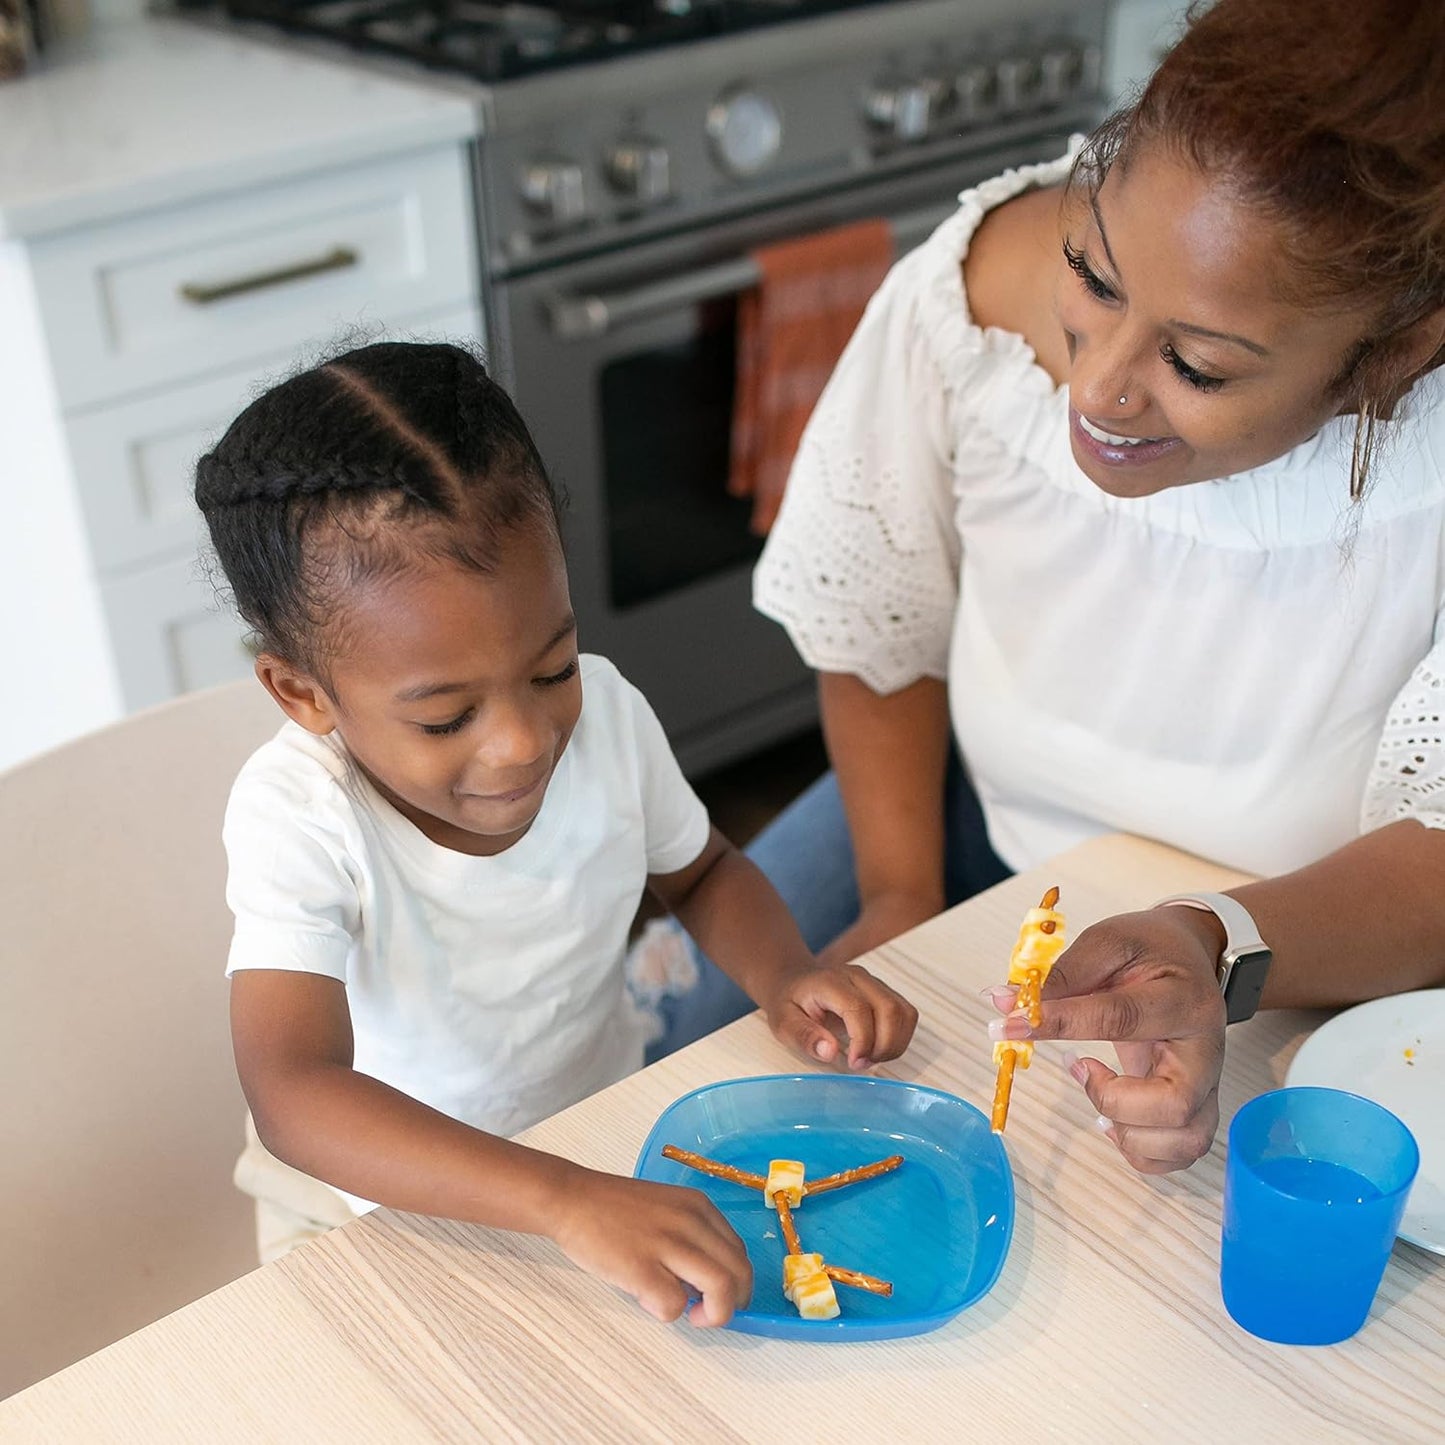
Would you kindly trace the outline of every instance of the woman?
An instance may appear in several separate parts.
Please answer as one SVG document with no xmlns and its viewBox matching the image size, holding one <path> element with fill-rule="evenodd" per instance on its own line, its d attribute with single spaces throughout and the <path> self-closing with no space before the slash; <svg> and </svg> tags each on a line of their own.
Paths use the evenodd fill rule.
<svg viewBox="0 0 1445 1445">
<path fill-rule="evenodd" d="M 1445 9 L 1434 0 L 1222 0 L 1196 18 L 1133 108 L 1112 119 L 1070 160 L 1007 174 L 962 196 L 959 213 L 896 267 L 872 303 L 808 428 L 755 583 L 758 607 L 784 624 L 820 678 L 824 728 L 834 769 L 753 851 L 826 956 L 851 959 L 976 889 L 1103 831 L 1133 831 L 1267 878 L 1233 892 L 1273 951 L 1266 1006 L 1337 1005 L 1445 980 L 1445 398 L 1437 370 L 1445 340 Z M 1108 920 L 1082 933 L 1052 976 L 1039 1037 L 1116 1039 L 1128 1077 L 1089 1059 L 1070 1063 L 1130 1164 L 1151 1173 L 1186 1166 L 1211 1147 L 1226 1018 L 1215 976 L 1226 928 L 1205 908 L 1165 906 Z M 950 761 L 950 719 L 978 799 Z M 1021 1037 L 1027 1021 L 1013 1016 L 994 1031 Z"/>
</svg>

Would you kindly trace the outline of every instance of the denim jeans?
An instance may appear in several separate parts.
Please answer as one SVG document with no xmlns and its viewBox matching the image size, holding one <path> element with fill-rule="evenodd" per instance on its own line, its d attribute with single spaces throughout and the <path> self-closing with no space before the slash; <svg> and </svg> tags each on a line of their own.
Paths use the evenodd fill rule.
<svg viewBox="0 0 1445 1445">
<path fill-rule="evenodd" d="M 745 850 L 786 902 L 810 950 L 818 952 L 855 922 L 860 910 L 853 852 L 835 774 L 829 771 L 795 800 Z M 951 752 L 945 782 L 945 897 L 949 907 L 1009 877 L 1011 870 L 994 854 L 986 833 L 981 807 L 957 754 Z M 664 1033 L 647 1048 L 649 1063 L 752 1011 L 756 1006 L 741 988 L 700 953 L 678 924 L 667 922 L 692 953 L 697 967 L 698 983 L 686 992 L 667 996 L 657 1005 Z"/>
</svg>

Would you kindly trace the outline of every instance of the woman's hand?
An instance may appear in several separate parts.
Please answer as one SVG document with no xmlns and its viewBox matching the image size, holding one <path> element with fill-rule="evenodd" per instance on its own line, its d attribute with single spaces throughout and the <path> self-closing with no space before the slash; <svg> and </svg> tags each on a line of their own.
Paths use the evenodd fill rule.
<svg viewBox="0 0 1445 1445">
<path fill-rule="evenodd" d="M 1041 1024 L 1030 1032 L 1026 1017 L 1012 1013 L 992 1030 L 1013 1038 L 1108 1040 L 1115 1044 L 1124 1072 L 1119 1074 L 1095 1058 L 1076 1058 L 1068 1065 L 1101 1117 L 1111 1122 L 1107 1131 L 1129 1163 L 1143 1173 L 1163 1173 L 1191 1165 L 1210 1150 L 1219 1123 L 1218 1086 L 1224 1059 L 1225 1005 L 1216 981 L 1216 962 L 1223 937 L 1212 915 L 1173 905 L 1109 918 L 1085 929 L 1059 959 L 1044 985 Z M 998 1007 L 1012 1009 L 1011 991 L 995 992 Z"/>
<path fill-rule="evenodd" d="M 919 1017 L 915 1006 L 864 968 L 851 964 L 829 965 L 819 961 L 815 965 L 783 973 L 760 1001 L 770 1027 L 778 1039 L 803 1057 L 825 1063 L 846 1062 L 849 1068 L 859 1070 L 900 1055 L 911 1040 Z M 846 1056 L 841 1041 L 846 1039 Z"/>
<path fill-rule="evenodd" d="M 724 1326 L 751 1297 L 753 1275 L 744 1244 L 713 1203 L 699 1190 L 579 1169 L 576 1178 L 569 1178 L 561 1216 L 549 1233 L 566 1255 L 581 1268 L 632 1295 L 647 1313 L 669 1323 L 686 1312 L 692 1325 Z"/>
</svg>

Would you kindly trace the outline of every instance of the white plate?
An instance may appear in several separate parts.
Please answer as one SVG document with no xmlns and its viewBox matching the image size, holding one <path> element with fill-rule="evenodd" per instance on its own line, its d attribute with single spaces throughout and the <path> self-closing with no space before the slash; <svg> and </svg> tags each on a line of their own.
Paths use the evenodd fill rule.
<svg viewBox="0 0 1445 1445">
<path fill-rule="evenodd" d="M 1348 1010 L 1325 1023 L 1299 1049 L 1285 1077 L 1287 1086 L 1323 1086 L 1347 1090 L 1378 1103 L 1394 1112 L 1413 1133 L 1420 1149 L 1420 1166 L 1399 1231 L 1399 1237 L 1430 1251 L 1445 1255 L 1445 988 L 1379 998 Z"/>
</svg>

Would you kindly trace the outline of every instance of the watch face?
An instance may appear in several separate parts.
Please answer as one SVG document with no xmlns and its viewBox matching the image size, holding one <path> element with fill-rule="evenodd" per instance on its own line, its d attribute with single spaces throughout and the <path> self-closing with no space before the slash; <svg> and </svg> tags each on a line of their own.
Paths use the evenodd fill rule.
<svg viewBox="0 0 1445 1445">
<path fill-rule="evenodd" d="M 1223 987 L 1229 1024 L 1252 1018 L 1257 1011 L 1272 959 L 1271 951 L 1262 949 L 1241 954 L 1231 962 Z"/>
</svg>

